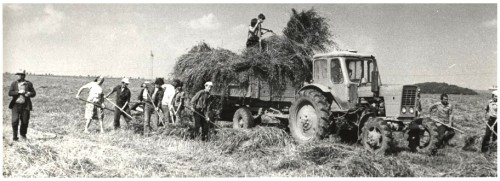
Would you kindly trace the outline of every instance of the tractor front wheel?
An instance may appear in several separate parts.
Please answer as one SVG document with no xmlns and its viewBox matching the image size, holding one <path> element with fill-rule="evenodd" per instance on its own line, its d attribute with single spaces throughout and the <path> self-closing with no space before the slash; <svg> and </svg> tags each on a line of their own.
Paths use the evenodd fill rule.
<svg viewBox="0 0 500 181">
<path fill-rule="evenodd" d="M 362 129 L 362 144 L 366 150 L 372 153 L 381 155 L 385 154 L 386 150 L 390 148 L 390 144 L 392 141 L 392 133 L 387 122 L 381 118 L 370 118 L 364 125 Z"/>
</svg>

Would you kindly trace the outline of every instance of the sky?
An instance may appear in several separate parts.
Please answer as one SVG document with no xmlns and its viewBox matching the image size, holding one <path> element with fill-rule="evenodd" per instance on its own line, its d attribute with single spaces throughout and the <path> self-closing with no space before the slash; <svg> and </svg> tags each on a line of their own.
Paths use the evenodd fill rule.
<svg viewBox="0 0 500 181">
<path fill-rule="evenodd" d="M 497 83 L 497 4 L 492 4 L 3 4 L 3 72 L 14 72 L 21 68 L 33 73 L 49 73 L 57 75 L 102 75 L 118 77 L 150 77 L 152 61 L 154 77 L 168 77 L 178 57 L 200 42 L 205 42 L 213 47 L 224 48 L 240 54 L 245 45 L 250 20 L 260 13 L 267 15 L 263 27 L 271 29 L 279 35 L 289 20 L 292 7 L 300 11 L 314 8 L 322 16 L 328 19 L 331 31 L 335 35 L 333 39 L 341 49 L 356 50 L 361 53 L 374 55 L 378 61 L 382 82 L 386 84 L 410 84 L 424 82 L 444 82 L 474 89 L 487 89 Z"/>
</svg>

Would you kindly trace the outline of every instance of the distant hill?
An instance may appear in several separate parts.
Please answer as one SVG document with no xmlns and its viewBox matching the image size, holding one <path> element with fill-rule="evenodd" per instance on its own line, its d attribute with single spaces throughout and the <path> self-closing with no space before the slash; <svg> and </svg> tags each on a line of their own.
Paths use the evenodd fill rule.
<svg viewBox="0 0 500 181">
<path fill-rule="evenodd" d="M 478 93 L 472 89 L 464 88 L 458 86 L 445 83 L 431 82 L 424 82 L 426 83 L 422 83 L 414 84 L 420 87 L 421 91 L 421 93 L 434 94 L 439 94 L 443 93 L 452 94 L 473 95 L 478 95 Z"/>
</svg>

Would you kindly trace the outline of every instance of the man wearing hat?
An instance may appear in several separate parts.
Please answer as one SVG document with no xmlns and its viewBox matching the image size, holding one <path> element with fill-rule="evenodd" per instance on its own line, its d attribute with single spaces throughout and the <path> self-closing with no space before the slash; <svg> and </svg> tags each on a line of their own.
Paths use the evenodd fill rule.
<svg viewBox="0 0 500 181">
<path fill-rule="evenodd" d="M 120 116 L 123 116 L 127 124 L 127 126 L 130 121 L 132 119 L 125 114 L 131 115 L 129 104 L 130 103 L 131 93 L 128 87 L 129 83 L 129 78 L 123 78 L 120 85 L 118 85 L 112 89 L 113 90 L 104 97 L 107 98 L 112 94 L 116 92 L 116 99 L 115 101 L 117 106 L 121 108 L 115 107 L 114 116 L 114 121 L 113 126 L 114 124 L 114 129 L 116 130 L 120 128 Z M 121 111 L 121 110 L 125 110 L 126 114 Z"/>
<path fill-rule="evenodd" d="M 104 133 L 103 123 L 104 115 L 103 109 L 105 108 L 103 96 L 103 91 L 101 85 L 102 85 L 104 81 L 104 77 L 103 76 L 99 76 L 95 81 L 88 83 L 80 88 L 77 93 L 76 96 L 77 99 L 80 99 L 79 95 L 83 89 L 89 89 L 89 92 L 88 97 L 86 101 L 87 102 L 85 112 L 85 114 L 86 124 L 84 133 L 89 133 L 88 129 L 92 120 L 95 119 L 99 120 L 100 126 L 100 133 Z"/>
<path fill-rule="evenodd" d="M 202 115 L 206 115 L 206 113 L 206 112 L 209 108 L 209 102 L 210 92 L 213 85 L 213 83 L 211 82 L 207 82 L 204 84 L 205 88 L 206 89 L 201 90 L 195 94 L 195 95 L 191 100 L 191 104 L 194 109 L 195 113 L 193 113 L 194 118 L 195 122 L 194 129 L 192 135 L 193 138 L 199 134 L 199 130 L 201 126 L 202 134 L 202 138 L 201 136 L 202 141 L 206 141 L 208 137 L 208 134 L 209 124 L 206 116 L 203 119 Z"/>
<path fill-rule="evenodd" d="M 490 144 L 490 137 L 491 139 L 491 136 L 494 143 L 497 139 L 497 135 L 495 133 L 497 133 L 497 126 L 496 122 L 497 118 L 497 102 L 498 90 L 496 90 L 492 92 L 492 98 L 488 103 L 485 110 L 486 110 L 486 117 L 488 121 L 486 128 L 485 134 L 482 141 L 481 151 L 483 152 L 487 152 Z M 492 134 L 492 131 L 496 132 Z"/>
<path fill-rule="evenodd" d="M 36 92 L 33 85 L 30 81 L 25 80 L 26 75 L 25 70 L 21 70 L 15 73 L 18 77 L 18 80 L 14 81 L 9 88 L 8 96 L 12 96 L 12 100 L 9 104 L 9 107 L 12 111 L 12 117 L 13 139 L 14 141 L 18 141 L 19 120 L 21 121 L 20 130 L 20 134 L 22 139 L 27 139 L 26 135 L 29 123 L 30 116 L 30 112 L 33 106 L 32 105 L 31 98 L 36 96 Z"/>
<path fill-rule="evenodd" d="M 150 130 L 155 130 L 159 127 L 159 122 L 161 118 L 157 115 L 161 114 L 158 112 L 161 107 L 161 101 L 163 97 L 163 91 L 161 87 L 164 83 L 163 79 L 161 78 L 157 78 L 154 83 L 154 88 L 151 84 L 147 84 L 145 89 L 141 92 L 141 96 L 139 96 L 139 101 L 144 101 L 145 104 L 144 109 L 144 130 L 143 134 L 147 135 L 152 131 Z M 151 123 L 151 115 L 156 113 L 158 119 L 154 120 L 152 124 Z"/>
</svg>

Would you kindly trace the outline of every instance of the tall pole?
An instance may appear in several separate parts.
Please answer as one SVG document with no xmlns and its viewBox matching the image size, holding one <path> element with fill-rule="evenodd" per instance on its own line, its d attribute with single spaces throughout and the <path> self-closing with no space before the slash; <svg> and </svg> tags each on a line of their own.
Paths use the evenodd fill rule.
<svg viewBox="0 0 500 181">
<path fill-rule="evenodd" d="M 152 52 L 152 49 L 151 52 L 151 80 L 155 79 L 154 78 L 154 56 Z"/>
</svg>

